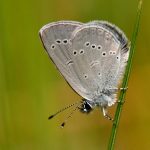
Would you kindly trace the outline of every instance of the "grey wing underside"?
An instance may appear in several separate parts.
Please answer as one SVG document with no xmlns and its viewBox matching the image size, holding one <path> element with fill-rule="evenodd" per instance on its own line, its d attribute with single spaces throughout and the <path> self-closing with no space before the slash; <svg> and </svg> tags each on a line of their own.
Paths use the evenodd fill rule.
<svg viewBox="0 0 150 150">
<path fill-rule="evenodd" d="M 86 98 L 86 95 L 88 95 L 87 91 L 86 93 L 86 88 L 82 86 L 80 80 L 72 71 L 73 69 L 71 65 L 75 62 L 72 61 L 71 41 L 71 36 L 73 31 L 78 27 L 82 25 L 83 24 L 78 22 L 72 21 L 58 21 L 60 22 L 56 22 L 48 24 L 41 28 L 40 32 L 39 33 L 44 46 L 49 56 L 60 72 L 64 77 L 66 80 L 77 93 L 83 97 Z"/>
<path fill-rule="evenodd" d="M 62 21 L 60 22 L 52 23 L 45 26 L 40 30 L 40 36 L 44 46 L 48 53 L 50 57 L 66 80 L 77 93 L 86 99 L 92 100 L 97 94 L 104 89 L 112 88 L 116 88 L 121 78 L 125 68 L 126 62 L 128 58 L 127 40 L 124 34 L 117 28 L 111 24 L 101 21 L 96 21 L 85 24 L 83 24 L 76 22 Z"/>
<path fill-rule="evenodd" d="M 128 43 L 127 39 L 123 33 L 123 32 L 118 29 L 118 28 L 111 24 L 103 21 L 94 21 L 96 22 L 91 22 L 83 25 L 79 27 L 73 32 L 72 37 L 72 49 L 75 53 L 72 57 L 72 59 L 74 63 L 72 64 L 73 68 L 72 72 L 77 76 L 82 84 L 82 86 L 90 92 L 88 96 L 89 99 L 93 99 L 98 95 L 105 89 L 106 90 L 112 89 L 113 91 L 118 88 L 118 85 L 121 79 L 125 69 L 126 64 L 128 57 Z"/>
</svg>

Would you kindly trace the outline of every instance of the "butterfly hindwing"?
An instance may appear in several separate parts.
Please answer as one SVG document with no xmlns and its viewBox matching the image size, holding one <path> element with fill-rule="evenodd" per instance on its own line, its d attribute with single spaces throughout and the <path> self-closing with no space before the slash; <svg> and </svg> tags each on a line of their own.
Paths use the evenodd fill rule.
<svg viewBox="0 0 150 150">
<path fill-rule="evenodd" d="M 125 68 L 122 64 L 124 60 L 122 51 L 123 43 L 116 36 L 113 31 L 108 28 L 104 27 L 103 22 L 98 22 L 100 23 L 94 22 L 90 22 L 79 27 L 74 31 L 71 40 L 72 40 L 72 44 L 71 51 L 72 49 L 72 54 L 71 56 L 74 63 L 73 65 L 73 69 L 72 71 L 75 76 L 78 77 L 80 81 L 80 85 L 81 85 L 88 91 L 88 95 L 86 95 L 87 100 L 88 99 L 92 99 L 100 92 L 104 89 L 116 89 L 118 86 L 119 81 L 121 77 L 121 72 L 123 72 Z M 116 32 L 121 32 L 116 29 L 115 33 Z M 111 23 L 108 25 L 112 27 Z M 80 94 L 83 95 L 87 93 L 85 93 Z"/>
</svg>

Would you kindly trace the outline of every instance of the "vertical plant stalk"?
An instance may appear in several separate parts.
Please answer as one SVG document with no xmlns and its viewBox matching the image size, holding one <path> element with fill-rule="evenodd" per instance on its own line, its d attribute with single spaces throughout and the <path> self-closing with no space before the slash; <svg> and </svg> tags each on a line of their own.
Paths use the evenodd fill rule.
<svg viewBox="0 0 150 150">
<path fill-rule="evenodd" d="M 138 33 L 139 27 L 140 18 L 141 14 L 142 4 L 142 0 L 139 0 L 137 12 L 135 23 L 132 35 L 131 44 L 130 52 L 127 66 L 126 67 L 126 68 L 123 81 L 122 86 L 122 88 L 126 88 L 128 85 L 129 78 L 131 70 L 132 62 L 135 49 L 135 46 Z M 122 109 L 122 107 L 123 105 L 126 92 L 127 91 L 123 90 L 121 92 L 120 90 L 119 101 L 120 101 L 117 106 L 116 110 L 113 124 L 108 145 L 108 150 L 113 150 L 114 148 L 117 132 L 119 124 L 120 117 Z"/>
</svg>

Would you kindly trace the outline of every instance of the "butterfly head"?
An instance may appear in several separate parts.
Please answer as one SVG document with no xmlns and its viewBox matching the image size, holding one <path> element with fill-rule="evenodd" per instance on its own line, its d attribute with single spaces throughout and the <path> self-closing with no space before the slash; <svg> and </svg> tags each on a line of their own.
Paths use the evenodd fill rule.
<svg viewBox="0 0 150 150">
<path fill-rule="evenodd" d="M 83 101 L 80 107 L 81 108 L 79 108 L 82 113 L 88 113 L 92 111 L 93 109 L 93 107 L 89 100 L 83 99 Z"/>
</svg>

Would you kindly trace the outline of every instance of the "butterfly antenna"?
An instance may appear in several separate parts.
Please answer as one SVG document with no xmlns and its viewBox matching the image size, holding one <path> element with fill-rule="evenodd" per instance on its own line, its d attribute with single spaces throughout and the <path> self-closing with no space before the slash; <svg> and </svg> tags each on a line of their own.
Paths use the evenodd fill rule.
<svg viewBox="0 0 150 150">
<path fill-rule="evenodd" d="M 74 108 L 76 109 L 73 109 L 71 113 L 69 115 L 61 125 L 61 126 L 63 129 L 65 125 L 69 118 L 71 118 L 74 113 L 79 107 L 81 105 L 79 105 Z"/>
<path fill-rule="evenodd" d="M 82 101 L 78 101 L 74 103 L 63 108 L 58 111 L 54 114 L 48 117 L 48 119 L 51 119 L 60 113 L 73 106 L 79 103 L 80 102 Z"/>
</svg>

